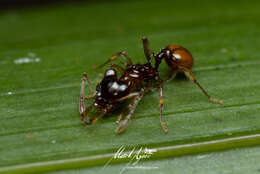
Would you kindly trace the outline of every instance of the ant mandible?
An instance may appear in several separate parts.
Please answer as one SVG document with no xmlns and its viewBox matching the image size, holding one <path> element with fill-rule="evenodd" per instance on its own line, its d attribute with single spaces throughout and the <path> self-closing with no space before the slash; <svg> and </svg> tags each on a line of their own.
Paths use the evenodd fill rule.
<svg viewBox="0 0 260 174">
<path fill-rule="evenodd" d="M 164 101 L 164 97 L 162 87 L 163 80 L 160 78 L 158 68 L 163 58 L 171 69 L 171 73 L 167 81 L 172 80 L 177 73 L 183 73 L 199 87 L 209 100 L 215 103 L 221 104 L 223 101 L 211 98 L 198 82 L 192 74 L 190 70 L 193 65 L 193 58 L 190 52 L 186 49 L 177 45 L 170 45 L 163 49 L 157 54 L 151 53 L 149 46 L 149 42 L 147 38 L 142 38 L 144 53 L 148 63 L 142 64 L 133 64 L 130 58 L 124 51 L 117 53 L 109 58 L 105 63 L 95 68 L 98 69 L 115 60 L 120 57 L 122 57 L 126 59 L 125 67 L 115 64 L 111 64 L 109 69 L 107 69 L 101 82 L 97 85 L 95 90 L 91 88 L 91 84 L 87 74 L 83 74 L 81 86 L 79 110 L 81 119 L 86 125 L 90 125 L 107 113 L 114 111 L 123 101 L 130 99 L 134 99 L 130 103 L 127 108 L 124 109 L 118 117 L 116 122 L 119 123 L 125 114 L 128 113 L 127 115 L 118 128 L 116 132 L 120 133 L 124 131 L 135 110 L 137 105 L 145 93 L 151 89 L 159 89 L 160 119 L 161 126 L 164 132 L 167 133 L 167 128 L 162 118 L 162 112 Z M 93 94 L 89 96 L 85 96 L 84 91 L 86 81 L 93 92 Z M 85 100 L 90 98 L 95 98 L 94 103 L 86 108 L 85 105 Z M 93 108 L 97 108 L 98 114 L 90 118 L 89 119 L 88 114 Z M 117 75 L 117 71 L 119 71 L 123 74 L 118 78 Z M 152 64 L 152 59 L 156 60 L 154 66 Z"/>
</svg>

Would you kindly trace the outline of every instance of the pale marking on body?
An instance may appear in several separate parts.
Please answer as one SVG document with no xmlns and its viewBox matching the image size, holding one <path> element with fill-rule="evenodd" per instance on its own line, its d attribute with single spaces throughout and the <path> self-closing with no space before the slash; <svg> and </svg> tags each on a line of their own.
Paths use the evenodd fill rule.
<svg viewBox="0 0 260 174">
<path fill-rule="evenodd" d="M 181 55 L 179 54 L 173 54 L 174 57 L 179 60 L 180 58 L 181 60 Z"/>
<path fill-rule="evenodd" d="M 137 78 L 140 77 L 136 74 L 130 74 L 131 77 Z"/>
<path fill-rule="evenodd" d="M 118 89 L 119 87 L 118 83 L 116 82 L 114 82 L 111 87 L 113 89 Z"/>
<path fill-rule="evenodd" d="M 140 72 L 136 70 L 132 70 L 136 73 L 138 73 Z"/>
<path fill-rule="evenodd" d="M 127 87 L 126 85 L 120 85 L 119 89 L 120 91 L 124 91 Z"/>
<path fill-rule="evenodd" d="M 112 70 L 107 70 L 106 75 L 107 76 L 114 76 L 116 74 L 115 71 L 111 69 Z"/>
</svg>

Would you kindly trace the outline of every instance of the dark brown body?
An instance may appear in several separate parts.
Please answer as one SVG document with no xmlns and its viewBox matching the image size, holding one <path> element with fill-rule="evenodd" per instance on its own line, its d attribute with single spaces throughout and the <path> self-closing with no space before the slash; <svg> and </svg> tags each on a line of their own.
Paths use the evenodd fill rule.
<svg viewBox="0 0 260 174">
<path fill-rule="evenodd" d="M 103 80 L 97 86 L 96 90 L 97 92 L 94 105 L 95 106 L 100 110 L 102 111 L 109 112 L 115 109 L 118 104 L 122 102 L 121 98 L 126 96 L 130 94 L 131 92 L 140 90 L 141 88 L 148 87 L 152 81 L 154 81 L 158 80 L 159 76 L 157 69 L 156 69 L 149 63 L 145 64 L 142 64 L 128 65 L 121 76 L 118 79 L 117 75 L 117 71 L 114 69 L 108 69 L 105 74 Z"/>
<path fill-rule="evenodd" d="M 154 81 L 154 80 L 158 80 L 159 74 L 157 69 L 153 67 L 150 63 L 145 63 L 147 64 L 142 64 L 130 65 L 125 71 L 119 79 L 121 81 L 128 84 L 130 90 L 134 89 L 136 87 L 141 87 L 145 84 L 143 83 L 148 83 Z"/>
<path fill-rule="evenodd" d="M 145 92 L 146 92 L 151 88 L 155 88 L 159 89 L 160 117 L 160 121 L 164 132 L 167 133 L 167 129 L 162 119 L 162 110 L 164 102 L 164 98 L 162 90 L 162 81 L 159 75 L 158 69 L 163 58 L 171 70 L 171 73 L 168 80 L 172 79 L 176 73 L 182 72 L 197 85 L 208 98 L 211 101 L 215 103 L 221 104 L 222 101 L 210 97 L 197 81 L 190 71 L 193 65 L 193 58 L 190 52 L 186 49 L 177 45 L 170 45 L 163 49 L 158 54 L 151 53 L 148 40 L 144 37 L 143 40 L 144 53 L 148 63 L 142 64 L 133 64 L 131 60 L 125 52 L 119 52 L 112 56 L 103 64 L 96 68 L 100 68 L 121 56 L 126 59 L 125 67 L 115 64 L 110 65 L 110 68 L 105 72 L 103 80 L 97 85 L 91 96 L 85 96 L 84 93 L 85 80 L 90 84 L 87 74 L 83 74 L 80 99 L 80 111 L 81 119 L 87 124 L 92 124 L 99 118 L 107 113 L 112 111 L 125 100 L 132 99 L 132 101 L 124 111 L 119 116 L 116 122 L 119 123 L 124 114 L 128 112 L 128 114 L 118 128 L 118 133 L 122 132 L 127 125 L 138 103 L 142 98 Z M 87 116 L 89 112 L 94 107 L 98 109 L 99 113 L 93 117 L 89 118 Z M 87 98 L 94 98 L 94 103 L 86 108 L 84 100 Z M 122 72 L 119 78 L 117 72 Z M 154 58 L 155 64 L 151 65 Z"/>
</svg>

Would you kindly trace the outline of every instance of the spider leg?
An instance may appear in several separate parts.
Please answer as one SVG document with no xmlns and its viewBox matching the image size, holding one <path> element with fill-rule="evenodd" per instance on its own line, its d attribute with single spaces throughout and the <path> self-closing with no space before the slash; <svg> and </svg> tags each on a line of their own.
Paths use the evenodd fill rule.
<svg viewBox="0 0 260 174">
<path fill-rule="evenodd" d="M 87 116 L 88 112 L 92 109 L 93 105 L 90 105 L 86 110 L 85 103 L 85 99 L 88 98 L 94 97 L 96 92 L 91 86 L 91 84 L 89 80 L 88 75 L 85 73 L 83 73 L 83 75 L 81 85 L 80 95 L 79 110 L 82 122 Z M 91 90 L 94 91 L 92 95 L 90 96 L 85 96 L 85 83 L 87 80 L 87 84 L 88 83 Z"/>
<path fill-rule="evenodd" d="M 176 71 L 172 70 L 168 78 L 169 79 L 164 80 L 167 82 L 168 82 L 175 78 L 176 74 L 177 74 Z"/>
<path fill-rule="evenodd" d="M 120 125 L 117 130 L 118 133 L 122 133 L 125 129 L 128 124 L 128 123 L 132 116 L 135 110 L 137 105 L 142 98 L 144 94 L 144 89 L 142 89 L 137 96 L 135 96 L 134 100 L 129 104 L 128 109 L 129 107 L 129 112 L 125 119 L 124 119 Z"/>
<path fill-rule="evenodd" d="M 118 123 L 118 125 L 125 114 L 126 113 L 130 110 L 129 109 L 128 107 L 124 109 L 117 118 L 116 123 Z"/>
<path fill-rule="evenodd" d="M 116 69 L 122 73 L 126 72 L 125 71 L 125 69 L 119 65 L 115 64 L 111 64 L 110 67 L 111 68 L 115 68 Z"/>
<path fill-rule="evenodd" d="M 92 125 L 94 123 L 100 118 L 105 115 L 106 112 L 102 111 L 98 113 L 98 115 L 92 117 L 87 121 L 83 122 L 87 125 Z"/>
<path fill-rule="evenodd" d="M 188 69 L 184 67 L 179 66 L 178 69 L 179 67 L 179 71 L 184 72 L 185 75 L 199 87 L 204 94 L 211 102 L 218 104 L 222 104 L 224 102 L 221 100 L 219 100 L 211 97 L 204 89 L 196 79 L 189 69 Z"/>
<path fill-rule="evenodd" d="M 139 95 L 139 92 L 133 92 L 131 93 L 126 96 L 119 98 L 118 101 L 123 101 L 129 99 L 130 99 Z M 128 107 L 123 110 L 118 117 L 116 121 L 116 123 L 119 123 L 124 115 L 125 113 L 129 111 L 129 104 Z"/>
<path fill-rule="evenodd" d="M 113 55 L 104 63 L 96 67 L 91 68 L 94 69 L 99 69 L 103 67 L 107 64 L 115 60 L 121 56 L 126 59 L 127 63 L 126 62 L 126 66 L 131 65 L 132 65 L 132 62 L 130 58 L 125 51 L 120 51 L 122 52 L 119 52 Z"/>
<path fill-rule="evenodd" d="M 89 106 L 88 106 L 83 113 L 82 115 L 81 113 L 81 121 L 85 122 L 88 117 L 88 113 L 90 112 L 94 105 L 93 104 Z"/>
<path fill-rule="evenodd" d="M 166 126 L 164 121 L 163 120 L 162 115 L 163 111 L 164 99 L 163 90 L 162 86 L 163 80 L 159 79 L 161 78 L 159 76 L 158 79 L 157 83 L 159 83 L 156 85 L 159 85 L 154 88 L 159 89 L 159 96 L 160 112 L 160 120 L 161 126 L 165 134 L 169 131 L 168 130 Z"/>
<path fill-rule="evenodd" d="M 152 55 L 150 50 L 149 41 L 146 37 L 143 37 L 142 39 L 143 45 L 144 53 L 148 62 L 151 62 L 152 60 Z"/>
<path fill-rule="evenodd" d="M 164 97 L 162 87 L 160 84 L 159 88 L 160 90 L 159 95 L 160 93 L 159 97 L 160 96 L 159 100 L 160 106 L 160 120 L 161 126 L 164 132 L 165 133 L 169 132 L 168 131 L 164 121 L 163 121 L 162 117 L 163 107 L 164 101 Z"/>
</svg>

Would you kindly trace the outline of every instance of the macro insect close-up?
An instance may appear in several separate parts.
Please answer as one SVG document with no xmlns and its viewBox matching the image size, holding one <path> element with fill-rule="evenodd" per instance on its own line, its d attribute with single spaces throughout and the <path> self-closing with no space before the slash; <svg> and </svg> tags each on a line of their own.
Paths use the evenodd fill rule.
<svg viewBox="0 0 260 174">
<path fill-rule="evenodd" d="M 85 96 L 85 83 L 87 82 L 89 86 L 91 85 L 89 77 L 86 73 L 83 74 L 81 86 L 79 110 L 82 121 L 87 125 L 93 124 L 94 122 L 108 113 L 114 111 L 123 102 L 127 100 L 132 99 L 130 103 L 117 118 L 116 122 L 120 124 L 117 130 L 118 134 L 124 131 L 129 121 L 133 115 L 137 105 L 145 93 L 152 89 L 159 89 L 160 119 L 160 123 L 165 134 L 168 130 L 162 118 L 164 100 L 163 89 L 163 83 L 174 78 L 177 73 L 183 73 L 198 86 L 211 102 L 221 104 L 223 100 L 218 100 L 210 96 L 203 88 L 195 78 L 190 71 L 193 65 L 193 58 L 190 52 L 182 46 L 174 45 L 169 45 L 157 53 L 152 52 L 149 47 L 149 41 L 146 37 L 142 38 L 144 53 L 148 63 L 142 64 L 133 64 L 131 58 L 123 51 L 119 52 L 112 56 L 102 65 L 95 67 L 96 70 L 103 67 L 107 64 L 120 57 L 126 58 L 126 63 L 124 67 L 117 64 L 111 64 L 109 69 L 105 71 L 102 81 L 97 85 L 95 91 L 92 88 L 93 94 L 89 96 Z M 166 81 L 162 80 L 158 69 L 161 63 L 163 58 L 171 70 L 169 77 Z M 98 109 L 98 114 L 91 117 L 88 117 L 89 112 L 94 108 Z M 94 103 L 87 107 L 85 105 L 85 99 L 89 99 L 94 98 Z M 118 78 L 118 71 L 122 74 Z M 125 116 L 124 120 L 120 123 L 124 116 Z M 151 63 L 154 59 L 154 65 Z"/>
<path fill-rule="evenodd" d="M 260 43 L 260 1 L 224 0 L 195 2 L 191 0 L 180 1 L 132 0 L 119 1 L 65 0 L 14 0 L 0 3 L 0 110 L 0 174 L 12 173 L 79 174 L 169 174 L 173 173 L 198 174 L 241 173 L 260 174 L 260 83 L 259 79 L 260 69 L 260 53 L 258 47 Z"/>
</svg>

